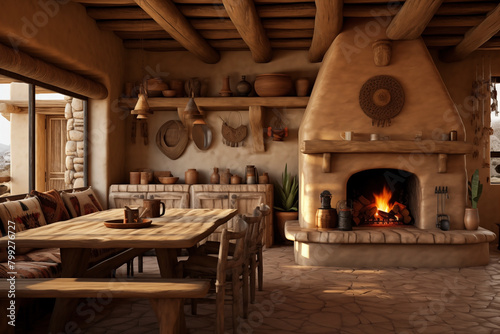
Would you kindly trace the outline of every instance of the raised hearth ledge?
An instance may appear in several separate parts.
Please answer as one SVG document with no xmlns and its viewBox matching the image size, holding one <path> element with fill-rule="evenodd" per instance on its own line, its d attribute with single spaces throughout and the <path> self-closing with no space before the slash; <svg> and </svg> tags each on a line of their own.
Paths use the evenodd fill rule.
<svg viewBox="0 0 500 334">
<path fill-rule="evenodd" d="M 465 267 L 486 265 L 489 261 L 489 243 L 495 240 L 496 234 L 483 228 L 474 231 L 462 230 L 442 231 L 438 229 L 424 230 L 413 227 L 375 228 L 357 228 L 352 231 L 306 229 L 300 227 L 298 221 L 287 221 L 285 228 L 285 234 L 288 239 L 294 241 L 294 248 L 295 260 L 297 264 L 311 266 L 328 266 L 358 268 L 365 267 L 375 268 L 392 267 L 426 267 L 430 268 L 449 267 Z"/>
</svg>

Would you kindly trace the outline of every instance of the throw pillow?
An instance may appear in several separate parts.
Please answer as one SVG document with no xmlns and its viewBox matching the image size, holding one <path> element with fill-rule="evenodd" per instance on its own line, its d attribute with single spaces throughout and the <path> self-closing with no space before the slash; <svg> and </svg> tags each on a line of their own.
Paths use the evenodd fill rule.
<svg viewBox="0 0 500 334">
<path fill-rule="evenodd" d="M 72 218 L 78 217 L 84 215 L 95 212 L 102 211 L 102 207 L 98 201 L 93 190 L 89 186 L 89 189 L 79 192 L 70 193 L 62 192 L 61 196 Z"/>
<path fill-rule="evenodd" d="M 54 189 L 48 191 L 44 192 L 39 192 L 34 190 L 30 192 L 30 195 L 37 197 L 40 202 L 42 211 L 46 221 L 48 225 L 55 222 L 67 220 L 70 216 L 58 191 Z"/>
<path fill-rule="evenodd" d="M 13 201 L 8 201 L 0 204 L 0 219 L 3 225 L 4 231 L 9 231 L 9 220 L 15 223 L 15 231 L 17 232 L 45 225 L 47 224 L 40 206 L 40 203 L 36 197 Z M 16 248 L 16 254 L 24 254 L 30 251 L 32 248 Z"/>
</svg>

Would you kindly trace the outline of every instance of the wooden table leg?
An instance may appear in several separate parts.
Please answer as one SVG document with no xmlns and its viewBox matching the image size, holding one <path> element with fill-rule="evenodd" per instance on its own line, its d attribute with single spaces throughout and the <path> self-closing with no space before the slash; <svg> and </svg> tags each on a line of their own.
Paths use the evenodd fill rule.
<svg viewBox="0 0 500 334">
<path fill-rule="evenodd" d="M 87 270 L 90 257 L 90 249 L 78 248 L 61 248 L 62 277 L 83 277 L 86 270 Z M 79 299 L 61 298 L 57 298 L 55 304 L 50 323 L 50 333 L 65 333 L 68 328 L 75 328 L 76 324 L 71 323 L 71 316 L 76 310 Z"/>
<path fill-rule="evenodd" d="M 160 271 L 161 276 L 165 278 L 174 278 L 178 276 L 176 272 L 176 268 L 178 263 L 177 258 L 177 249 L 156 248 L 155 250 Z M 183 306 L 181 303 L 178 308 L 177 315 L 178 321 L 176 327 L 178 333 L 185 333 L 186 331 Z M 160 321 L 167 321 L 159 316 L 158 317 Z"/>
<path fill-rule="evenodd" d="M 172 334 L 185 333 L 180 331 L 181 327 L 180 320 L 184 321 L 184 317 L 181 317 L 181 312 L 183 315 L 183 299 L 150 299 L 151 304 L 157 316 L 159 323 L 160 334 Z"/>
</svg>

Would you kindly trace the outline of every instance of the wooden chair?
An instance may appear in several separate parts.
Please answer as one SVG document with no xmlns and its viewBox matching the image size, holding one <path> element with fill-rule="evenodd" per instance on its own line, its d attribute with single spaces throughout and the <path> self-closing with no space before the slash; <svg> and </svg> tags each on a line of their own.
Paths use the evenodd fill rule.
<svg viewBox="0 0 500 334">
<path fill-rule="evenodd" d="M 242 216 L 244 221 L 250 224 L 250 219 L 255 220 L 255 225 L 251 231 L 250 226 L 249 225 L 247 250 L 247 254 L 250 273 L 250 302 L 255 304 L 256 278 L 257 273 L 258 275 L 258 290 L 263 291 L 263 243 L 264 221 L 264 217 L 271 213 L 270 207 L 264 204 L 263 206 L 255 208 L 253 217 Z"/>
<path fill-rule="evenodd" d="M 224 305 L 226 301 L 232 303 L 232 314 L 233 332 L 236 333 L 238 325 L 237 319 L 240 314 L 240 289 L 242 291 L 244 310 L 244 316 L 246 317 L 248 311 L 247 307 L 248 303 L 248 266 L 246 265 L 245 238 L 247 231 L 246 225 L 241 231 L 237 232 L 230 231 L 226 229 L 222 230 L 218 254 L 217 256 L 207 254 L 205 255 L 198 253 L 192 255 L 185 261 L 181 261 L 180 264 L 184 277 L 210 279 L 212 283 L 211 285 L 212 295 L 215 291 L 216 317 L 216 334 L 224 334 Z M 192 313 L 196 315 L 196 302 L 214 302 L 213 298 L 208 299 L 192 299 Z M 230 248 L 234 248 L 234 252 L 230 252 Z"/>
</svg>

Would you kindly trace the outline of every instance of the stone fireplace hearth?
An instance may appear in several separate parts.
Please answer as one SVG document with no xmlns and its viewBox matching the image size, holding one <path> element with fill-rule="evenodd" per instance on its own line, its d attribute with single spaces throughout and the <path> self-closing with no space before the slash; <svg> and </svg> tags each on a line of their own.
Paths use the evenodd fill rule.
<svg viewBox="0 0 500 334">
<path fill-rule="evenodd" d="M 465 232 L 463 220 L 467 197 L 465 155 L 472 153 L 472 145 L 465 142 L 465 130 L 459 114 L 422 40 L 392 41 L 392 55 L 388 66 L 375 66 L 372 45 L 375 41 L 387 39 L 384 28 L 373 29 L 373 21 L 352 21 L 345 23 L 343 32 L 339 34 L 325 56 L 299 130 L 300 151 L 299 156 L 300 213 L 298 222 L 288 224 L 286 231 L 288 239 L 295 241 L 295 258 L 299 264 L 346 265 L 356 263 L 361 266 L 379 265 L 418 266 L 465 266 L 483 264 L 488 260 L 488 242 L 494 240 L 495 234 L 483 229 Z M 361 173 L 376 170 L 392 171 L 390 186 L 401 187 L 407 192 L 400 200 L 412 215 L 402 227 L 358 227 L 353 231 L 318 231 L 315 226 L 315 217 L 320 193 L 325 190 L 332 192 L 332 205 L 344 199 L 359 200 L 360 188 L 353 189 L 350 181 Z M 388 76 L 399 83 L 402 91 L 389 92 L 382 86 L 373 93 L 374 111 L 397 99 L 404 102 L 399 112 L 386 119 L 375 120 L 364 111 L 362 93 L 366 83 L 376 76 Z M 437 186 L 448 187 L 449 197 L 446 204 L 452 231 L 442 231 L 436 228 L 437 204 L 435 190 Z M 451 131 L 457 131 L 458 141 L 442 140 Z M 312 256 L 316 254 L 336 254 L 323 261 L 318 256 Z M 351 132 L 352 140 L 342 140 L 346 131 Z M 431 255 L 444 253 L 448 255 L 437 260 Z M 367 176 L 364 182 L 368 183 L 372 176 Z M 403 185 L 408 175 L 412 177 Z"/>
</svg>

